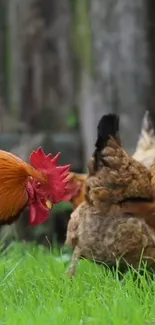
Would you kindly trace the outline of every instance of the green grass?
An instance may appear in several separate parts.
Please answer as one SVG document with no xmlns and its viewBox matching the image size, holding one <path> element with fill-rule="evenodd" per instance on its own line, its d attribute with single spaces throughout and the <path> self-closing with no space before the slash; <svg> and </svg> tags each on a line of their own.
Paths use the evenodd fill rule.
<svg viewBox="0 0 155 325">
<path fill-rule="evenodd" d="M 37 248 L 29 245 L 18 245 L 11 248 L 6 255 L 2 255 L 0 262 L 0 324 L 15 325 L 41 325 L 45 324 L 58 325 L 83 325 L 87 324 L 100 325 L 136 325 L 151 324 L 155 323 L 155 282 L 151 280 L 148 282 L 141 276 L 141 288 L 137 281 L 133 281 L 132 273 L 128 272 L 123 281 L 118 281 L 118 275 L 105 270 L 101 267 L 87 261 L 81 261 L 78 266 L 78 270 L 77 275 L 73 281 L 67 278 L 65 271 L 67 267 L 64 257 L 57 257 L 41 248 Z"/>
</svg>

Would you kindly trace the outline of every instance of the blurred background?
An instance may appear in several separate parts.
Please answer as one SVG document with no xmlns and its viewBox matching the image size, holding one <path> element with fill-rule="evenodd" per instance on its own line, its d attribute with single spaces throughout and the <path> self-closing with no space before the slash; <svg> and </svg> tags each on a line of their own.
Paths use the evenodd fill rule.
<svg viewBox="0 0 155 325">
<path fill-rule="evenodd" d="M 13 152 L 27 161 L 31 151 L 42 145 L 46 152 L 62 152 L 61 163 L 71 163 L 73 171 L 82 172 L 86 170 L 87 162 L 92 153 L 96 134 L 96 127 L 99 119 L 104 113 L 115 112 L 121 116 L 121 133 L 125 148 L 131 153 L 134 151 L 140 130 L 142 118 L 146 109 L 150 110 L 154 122 L 155 120 L 155 4 L 153 0 L 33 0 L 0 0 L 0 142 L 0 148 Z M 35 229 L 28 226 L 27 210 L 16 226 L 1 228 L 1 236 L 5 236 L 7 242 L 13 239 L 34 241 L 49 247 L 55 238 L 60 245 L 64 242 L 66 226 L 72 209 L 71 205 L 62 203 L 55 208 L 49 221 L 44 225 Z"/>
</svg>

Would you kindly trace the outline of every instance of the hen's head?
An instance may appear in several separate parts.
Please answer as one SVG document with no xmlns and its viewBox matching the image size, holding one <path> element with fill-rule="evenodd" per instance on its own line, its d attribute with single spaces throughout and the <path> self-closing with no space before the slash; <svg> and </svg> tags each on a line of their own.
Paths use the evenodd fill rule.
<svg viewBox="0 0 155 325">
<path fill-rule="evenodd" d="M 37 170 L 41 172 L 45 175 L 45 182 L 40 182 L 34 178 L 30 177 L 27 186 L 27 190 L 29 198 L 30 218 L 30 225 L 38 225 L 44 222 L 48 219 L 49 213 L 49 209 L 51 209 L 53 205 L 62 201 L 70 201 L 71 197 L 70 191 L 68 191 L 68 180 L 67 178 L 69 174 L 70 165 L 60 166 L 56 166 L 60 156 L 60 152 L 54 157 L 50 154 L 46 155 L 41 147 L 37 151 L 33 151 L 30 157 L 30 161 L 32 166 Z"/>
</svg>

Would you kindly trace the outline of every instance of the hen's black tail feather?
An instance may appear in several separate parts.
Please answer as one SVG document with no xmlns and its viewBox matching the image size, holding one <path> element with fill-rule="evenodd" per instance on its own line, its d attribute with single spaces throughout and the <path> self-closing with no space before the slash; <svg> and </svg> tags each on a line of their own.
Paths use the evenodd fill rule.
<svg viewBox="0 0 155 325">
<path fill-rule="evenodd" d="M 98 134 L 97 135 L 97 139 L 95 145 L 95 150 L 93 154 L 94 162 L 92 167 L 91 165 L 91 173 L 89 168 L 89 172 L 90 174 L 94 174 L 97 170 L 103 167 L 103 165 L 106 165 L 106 163 L 103 159 L 102 155 L 102 151 L 107 145 L 107 141 L 108 141 L 110 137 L 112 137 L 118 140 L 119 139 L 118 135 L 119 129 L 119 117 L 115 114 L 109 114 L 107 115 L 103 115 L 98 124 L 97 130 Z"/>
<path fill-rule="evenodd" d="M 106 146 L 110 136 L 112 136 L 114 139 L 117 135 L 119 130 L 119 117 L 115 114 L 107 114 L 109 115 L 104 115 L 100 120 L 97 129 L 98 133 L 97 138 L 95 145 L 96 148 L 100 151 Z"/>
</svg>

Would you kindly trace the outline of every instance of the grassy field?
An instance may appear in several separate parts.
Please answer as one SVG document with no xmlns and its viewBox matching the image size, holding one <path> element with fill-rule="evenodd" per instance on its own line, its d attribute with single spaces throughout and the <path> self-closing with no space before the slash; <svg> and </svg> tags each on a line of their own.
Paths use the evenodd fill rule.
<svg viewBox="0 0 155 325">
<path fill-rule="evenodd" d="M 130 272 L 126 275 L 123 281 L 119 281 L 117 274 L 113 275 L 110 271 L 106 271 L 101 267 L 87 261 L 81 261 L 78 267 L 78 272 L 76 277 L 73 281 L 69 280 L 65 274 L 67 265 L 64 260 L 64 256 L 58 257 L 47 252 L 42 248 L 38 248 L 30 246 L 15 245 L 15 247 L 9 250 L 7 255 L 1 257 L 0 264 L 0 324 L 15 325 L 41 325 L 45 324 L 58 325 L 83 325 L 87 324 L 100 325 L 136 325 L 151 324 L 155 323 L 155 281 L 146 282 L 145 278 L 141 277 L 141 288 L 136 280 L 135 283 Z"/>
</svg>

